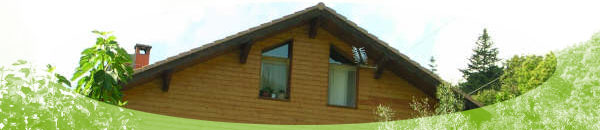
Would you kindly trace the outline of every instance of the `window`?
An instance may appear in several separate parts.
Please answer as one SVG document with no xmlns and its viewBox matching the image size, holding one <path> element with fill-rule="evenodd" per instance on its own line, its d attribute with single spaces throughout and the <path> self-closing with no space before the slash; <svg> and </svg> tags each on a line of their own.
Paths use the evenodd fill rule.
<svg viewBox="0 0 600 130">
<path fill-rule="evenodd" d="M 281 99 L 289 99 L 289 71 L 291 55 L 291 41 L 282 45 L 276 47 L 272 49 L 268 49 L 263 51 L 262 55 L 261 66 L 261 78 L 260 85 L 259 96 L 264 98 Z"/>
<path fill-rule="evenodd" d="M 356 103 L 356 79 L 357 75 L 356 68 L 350 60 L 348 60 L 334 50 L 332 49 L 330 52 L 329 67 L 330 65 L 329 72 L 329 77 L 328 100 L 328 104 L 334 106 L 355 107 Z"/>
</svg>

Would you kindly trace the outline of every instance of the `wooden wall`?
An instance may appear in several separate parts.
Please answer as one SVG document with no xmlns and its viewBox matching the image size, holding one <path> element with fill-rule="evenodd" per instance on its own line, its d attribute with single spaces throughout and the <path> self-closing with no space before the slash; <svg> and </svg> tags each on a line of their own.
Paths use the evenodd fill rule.
<svg viewBox="0 0 600 130">
<path fill-rule="evenodd" d="M 330 124 L 374 122 L 375 118 L 373 112 L 378 104 L 386 104 L 391 106 L 396 112 L 397 119 L 406 119 L 411 117 L 409 103 L 412 97 L 427 97 L 424 93 L 402 78 L 389 71 L 384 71 L 380 79 L 373 79 L 374 69 L 359 68 L 357 108 L 327 106 L 328 68 L 329 48 L 331 44 L 342 50 L 346 55 L 351 56 L 350 46 L 324 30 L 320 28 L 315 39 L 308 38 L 308 26 L 304 25 L 287 30 L 256 42 L 252 47 L 246 64 L 240 64 L 239 59 L 240 50 L 235 50 L 204 62 L 174 73 L 171 82 L 169 92 L 163 92 L 160 87 L 162 82 L 160 78 L 124 91 L 125 99 L 129 101 L 128 108 L 148 112 L 180 117 L 216 121 L 273 124 Z M 291 76 L 290 101 L 282 101 L 262 99 L 258 97 L 259 87 L 261 50 L 286 41 L 294 39 Z M 368 61 L 373 64 L 372 60 Z"/>
</svg>

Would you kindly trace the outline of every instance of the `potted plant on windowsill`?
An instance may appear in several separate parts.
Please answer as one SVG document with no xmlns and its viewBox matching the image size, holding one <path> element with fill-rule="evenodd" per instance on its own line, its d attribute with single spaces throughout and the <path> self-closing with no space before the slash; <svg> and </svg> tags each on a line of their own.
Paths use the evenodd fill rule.
<svg viewBox="0 0 600 130">
<path fill-rule="evenodd" d="M 286 94 L 284 90 L 279 90 L 277 94 L 277 98 L 280 99 L 286 99 Z"/>
<path fill-rule="evenodd" d="M 260 96 L 263 97 L 269 97 L 270 99 L 273 90 L 269 87 L 267 86 L 265 87 L 263 87 L 260 91 Z"/>
</svg>

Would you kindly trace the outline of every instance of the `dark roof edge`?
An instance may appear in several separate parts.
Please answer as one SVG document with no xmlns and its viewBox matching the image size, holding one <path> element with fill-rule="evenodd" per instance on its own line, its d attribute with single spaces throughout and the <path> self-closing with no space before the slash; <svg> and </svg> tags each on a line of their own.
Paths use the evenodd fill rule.
<svg viewBox="0 0 600 130">
<path fill-rule="evenodd" d="M 452 88 L 453 91 L 457 93 L 461 94 L 462 97 L 467 100 L 479 107 L 479 108 L 484 106 L 483 103 L 481 103 L 475 100 L 469 95 L 460 90 L 456 89 L 457 88 Z"/>
<path fill-rule="evenodd" d="M 317 9 L 317 6 L 313 6 L 303 10 L 284 16 L 281 18 L 273 20 L 270 22 L 264 23 L 258 26 L 250 28 L 246 30 L 239 32 L 235 34 L 222 39 L 217 40 L 207 44 L 189 50 L 178 54 L 174 56 L 172 56 L 160 61 L 158 61 L 150 65 L 135 70 L 134 75 L 138 74 L 147 70 L 152 69 L 156 67 L 164 64 L 175 59 L 181 58 L 187 55 L 207 49 L 227 41 L 243 36 L 260 29 L 264 29 L 264 28 L 279 22 L 289 19 L 293 17 L 312 10 Z"/>
</svg>

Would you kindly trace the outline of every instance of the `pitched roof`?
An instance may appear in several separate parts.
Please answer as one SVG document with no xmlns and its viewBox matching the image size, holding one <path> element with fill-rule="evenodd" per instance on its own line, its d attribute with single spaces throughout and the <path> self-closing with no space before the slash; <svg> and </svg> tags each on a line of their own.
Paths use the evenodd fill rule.
<svg viewBox="0 0 600 130">
<path fill-rule="evenodd" d="M 130 87 L 156 77 L 166 72 L 170 72 L 173 70 L 178 70 L 197 63 L 205 61 L 228 50 L 235 49 L 243 44 L 270 34 L 279 32 L 291 27 L 299 25 L 318 18 L 322 23 L 321 27 L 332 30 L 332 34 L 343 35 L 342 39 L 350 43 L 363 45 L 370 53 L 370 57 L 386 57 L 389 61 L 385 68 L 404 78 L 431 96 L 435 95 L 436 87 L 442 80 L 437 76 L 394 48 L 390 47 L 389 45 L 347 19 L 322 3 L 316 5 L 283 17 L 246 30 L 225 38 L 190 50 L 135 70 L 132 80 L 128 83 L 124 89 L 128 89 Z"/>
</svg>

